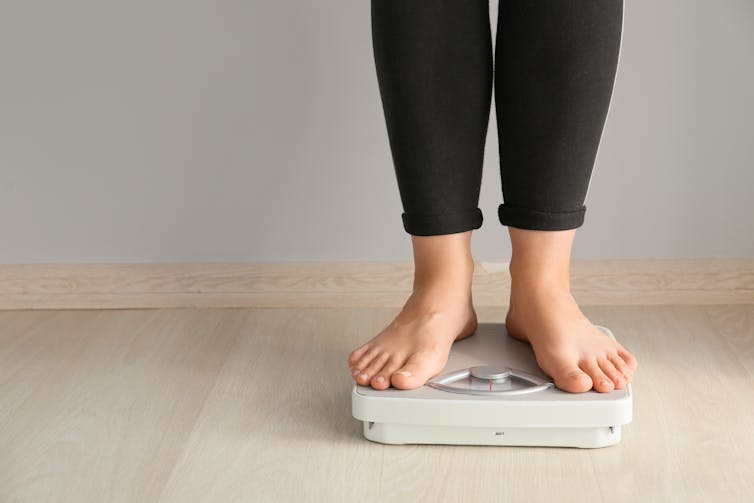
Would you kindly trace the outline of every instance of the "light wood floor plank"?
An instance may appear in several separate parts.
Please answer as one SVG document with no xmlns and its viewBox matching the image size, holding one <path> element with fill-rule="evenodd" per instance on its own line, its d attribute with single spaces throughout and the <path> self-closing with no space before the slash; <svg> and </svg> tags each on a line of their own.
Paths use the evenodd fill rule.
<svg viewBox="0 0 754 503">
<path fill-rule="evenodd" d="M 23 314 L 27 319 L 42 318 L 43 322 L 28 331 L 14 333 L 16 344 L 4 344 L 0 349 L 0 384 L 3 413 L 0 425 L 0 501 L 156 501 L 189 434 L 230 348 L 239 314 L 229 311 L 185 311 L 66 311 Z"/>
<path fill-rule="evenodd" d="M 591 451 L 599 479 L 604 481 L 616 472 L 605 468 L 611 466 L 625 471 L 605 487 L 605 498 L 617 491 L 627 498 L 636 491 L 637 486 L 650 486 L 659 501 L 736 501 L 735 497 L 754 493 L 753 477 L 754 427 L 753 418 L 754 390 L 749 372 L 736 358 L 736 349 L 747 351 L 748 347 L 731 348 L 721 336 L 722 327 L 709 316 L 708 306 L 666 306 L 641 309 L 609 308 L 601 313 L 615 329 L 616 336 L 624 340 L 641 361 L 635 385 L 634 422 L 625 429 L 626 445 L 635 444 L 636 449 L 607 449 Z M 726 306 L 725 310 L 750 311 L 752 306 Z"/>
<path fill-rule="evenodd" d="M 114 311 L 5 311 L 0 313 L 0 501 L 396 501 L 746 501 L 754 491 L 754 373 L 754 305 L 586 306 L 583 311 L 595 322 L 609 327 L 641 363 L 634 382 L 634 421 L 625 427 L 620 445 L 596 450 L 546 448 L 459 446 L 388 446 L 364 440 L 359 422 L 351 417 L 351 381 L 346 362 L 348 353 L 387 325 L 399 309 L 390 307 L 346 309 L 186 309 Z M 479 307 L 481 322 L 503 322 L 504 307 Z"/>
</svg>

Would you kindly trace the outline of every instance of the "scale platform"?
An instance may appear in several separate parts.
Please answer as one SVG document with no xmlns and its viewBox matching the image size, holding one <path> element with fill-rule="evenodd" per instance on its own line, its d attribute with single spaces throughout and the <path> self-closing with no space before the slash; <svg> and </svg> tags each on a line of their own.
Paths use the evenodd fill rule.
<svg viewBox="0 0 754 503">
<path fill-rule="evenodd" d="M 446 365 L 439 374 L 422 387 L 410 390 L 391 388 L 380 390 L 354 383 L 352 391 L 352 416 L 363 422 L 363 433 L 368 440 L 388 444 L 446 444 L 469 445 L 544 446 L 595 448 L 618 444 L 621 438 L 621 427 L 632 420 L 632 400 L 631 385 L 604 394 L 593 390 L 582 393 L 569 393 L 556 388 L 550 378 L 539 368 L 530 345 L 508 336 L 504 323 L 479 323 L 473 335 L 454 343 Z M 615 339 L 608 327 L 596 326 Z"/>
</svg>

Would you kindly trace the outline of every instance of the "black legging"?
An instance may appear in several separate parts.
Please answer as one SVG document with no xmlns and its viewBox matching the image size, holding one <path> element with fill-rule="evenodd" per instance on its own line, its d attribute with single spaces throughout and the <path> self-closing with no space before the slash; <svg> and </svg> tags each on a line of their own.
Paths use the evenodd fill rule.
<svg viewBox="0 0 754 503">
<path fill-rule="evenodd" d="M 462 232 L 481 227 L 483 216 L 478 206 L 485 140 L 490 114 L 494 70 L 494 85 L 503 201 L 497 215 L 501 224 L 522 229 L 565 230 L 582 226 L 586 209 L 584 202 L 612 94 L 622 36 L 623 0 L 500 0 L 494 66 L 488 0 L 371 0 L 371 12 L 374 59 L 395 172 L 403 207 L 402 222 L 407 233 L 422 236 Z"/>
</svg>

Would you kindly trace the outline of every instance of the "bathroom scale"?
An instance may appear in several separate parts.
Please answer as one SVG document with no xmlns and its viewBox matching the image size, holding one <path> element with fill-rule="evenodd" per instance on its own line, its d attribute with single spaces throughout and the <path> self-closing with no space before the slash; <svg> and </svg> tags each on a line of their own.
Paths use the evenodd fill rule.
<svg viewBox="0 0 754 503">
<path fill-rule="evenodd" d="M 403 390 L 391 387 L 382 391 L 354 383 L 352 390 L 352 416 L 363 422 L 363 434 L 369 440 L 386 444 L 441 444 L 519 446 L 548 446 L 594 448 L 620 443 L 622 426 L 632 420 L 632 395 L 630 383 L 623 388 L 604 393 L 592 390 L 581 393 L 572 393 L 560 390 L 538 366 L 531 346 L 508 335 L 504 323 L 479 323 L 474 334 L 454 343 L 444 369 L 420 388 Z M 615 340 L 609 328 L 596 326 Z"/>
</svg>

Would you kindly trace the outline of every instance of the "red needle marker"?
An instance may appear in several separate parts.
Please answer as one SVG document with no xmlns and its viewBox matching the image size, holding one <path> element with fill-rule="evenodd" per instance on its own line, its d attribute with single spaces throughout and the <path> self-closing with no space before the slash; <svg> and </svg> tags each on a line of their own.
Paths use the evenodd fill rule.
<svg viewBox="0 0 754 503">
<path fill-rule="evenodd" d="M 489 383 L 489 390 L 492 391 L 492 381 L 490 378 Z"/>
</svg>

